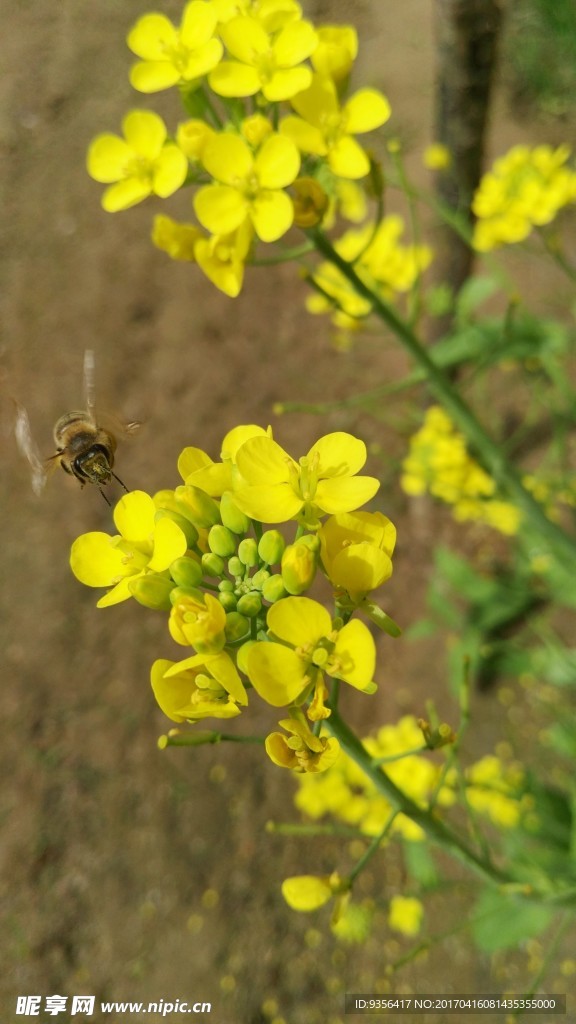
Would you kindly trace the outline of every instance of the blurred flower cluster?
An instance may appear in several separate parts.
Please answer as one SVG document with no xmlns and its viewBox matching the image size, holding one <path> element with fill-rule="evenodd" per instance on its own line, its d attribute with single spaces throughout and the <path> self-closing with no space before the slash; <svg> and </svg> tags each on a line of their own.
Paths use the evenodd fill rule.
<svg viewBox="0 0 576 1024">
<path fill-rule="evenodd" d="M 562 208 L 576 201 L 576 173 L 566 165 L 571 151 L 565 144 L 555 149 L 545 144 L 532 148 L 525 145 L 516 145 L 502 157 L 496 160 L 491 171 L 484 175 L 473 199 L 472 210 L 478 219 L 474 229 L 473 244 L 476 249 L 483 252 L 524 240 L 534 228 L 549 224 Z"/>
<path fill-rule="evenodd" d="M 129 48 L 139 58 L 130 71 L 131 85 L 145 95 L 177 87 L 187 116 L 171 134 L 160 115 L 142 109 L 131 110 L 123 120 L 122 136 L 105 133 L 92 140 L 87 163 L 89 175 L 107 186 L 101 203 L 110 212 L 125 209 L 153 194 L 165 199 L 185 185 L 194 185 L 193 207 L 197 223 L 183 223 L 163 215 L 156 219 L 152 240 L 174 259 L 193 261 L 224 293 L 235 297 L 242 288 L 244 267 L 258 241 L 271 244 L 284 236 L 294 224 L 305 228 L 318 224 L 337 210 L 363 209 L 362 191 L 350 187 L 370 174 L 371 160 L 357 137 L 382 126 L 390 116 L 389 102 L 377 89 L 363 88 L 348 96 L 348 79 L 359 49 L 356 31 L 351 25 L 314 25 L 304 18 L 297 0 L 189 0 L 177 27 L 162 13 L 144 14 L 126 37 Z"/>
<path fill-rule="evenodd" d="M 411 438 L 409 452 L 402 465 L 401 486 L 407 494 L 414 496 L 428 493 L 453 506 L 454 518 L 459 521 L 473 520 L 484 523 L 506 535 L 516 535 L 521 522 L 521 512 L 516 506 L 495 497 L 496 483 L 469 454 L 465 439 L 456 429 L 447 414 L 439 406 L 432 406 L 427 410 L 423 425 Z"/>
<path fill-rule="evenodd" d="M 340 750 L 336 739 L 320 736 L 317 724 L 330 716 L 328 680 L 339 680 L 364 693 L 373 693 L 376 649 L 372 633 L 356 611 L 376 620 L 387 617 L 367 596 L 391 576 L 396 529 L 382 512 L 357 511 L 379 490 L 376 478 L 359 475 L 367 457 L 364 443 L 348 433 L 338 432 L 321 437 L 297 462 L 262 427 L 238 426 L 225 436 L 219 463 L 199 448 L 185 448 L 177 464 L 184 483 L 151 496 L 139 490 L 126 494 L 114 508 L 115 536 L 98 531 L 79 536 L 71 550 L 71 567 L 77 578 L 88 586 L 109 588 L 97 605 L 104 608 L 133 597 L 142 605 L 168 613 L 168 627 L 173 641 L 193 651 L 181 661 L 158 659 L 152 667 L 151 682 L 159 706 L 174 723 L 194 723 L 209 717 L 226 719 L 238 716 L 247 705 L 249 690 L 283 713 L 279 731 L 267 736 L 266 751 L 275 764 L 300 772 L 322 772 L 334 762 Z M 335 617 L 307 594 L 319 570 L 327 578 L 335 598 Z"/>
</svg>

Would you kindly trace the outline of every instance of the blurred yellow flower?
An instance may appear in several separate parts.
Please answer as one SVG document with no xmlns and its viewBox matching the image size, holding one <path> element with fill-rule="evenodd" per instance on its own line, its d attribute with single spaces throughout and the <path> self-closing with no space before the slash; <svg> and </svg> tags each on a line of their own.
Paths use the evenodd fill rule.
<svg viewBox="0 0 576 1024">
<path fill-rule="evenodd" d="M 165 15 L 158 13 L 145 14 L 128 33 L 127 44 L 134 54 L 143 59 L 132 67 L 130 74 L 131 85 L 137 90 L 146 93 L 161 91 L 182 82 L 193 82 L 205 75 L 217 64 L 223 53 L 222 43 L 214 35 L 217 23 L 217 16 L 212 4 L 203 0 L 191 0 L 184 8 L 180 27 L 176 28 Z"/>
</svg>

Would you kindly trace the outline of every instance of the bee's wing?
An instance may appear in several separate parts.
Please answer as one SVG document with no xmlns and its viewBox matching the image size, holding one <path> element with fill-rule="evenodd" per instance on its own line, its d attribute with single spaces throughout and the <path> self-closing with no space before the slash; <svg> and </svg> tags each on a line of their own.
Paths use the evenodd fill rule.
<svg viewBox="0 0 576 1024">
<path fill-rule="evenodd" d="M 27 460 L 31 468 L 32 487 L 36 494 L 40 494 L 45 484 L 47 476 L 46 468 L 32 435 L 29 419 L 26 409 L 14 400 L 16 408 L 15 423 L 14 428 L 17 445 L 21 453 Z"/>
<path fill-rule="evenodd" d="M 95 413 L 95 358 L 94 351 L 90 349 L 86 349 L 84 353 L 83 373 L 84 395 L 86 411 L 92 422 L 96 424 Z"/>
</svg>

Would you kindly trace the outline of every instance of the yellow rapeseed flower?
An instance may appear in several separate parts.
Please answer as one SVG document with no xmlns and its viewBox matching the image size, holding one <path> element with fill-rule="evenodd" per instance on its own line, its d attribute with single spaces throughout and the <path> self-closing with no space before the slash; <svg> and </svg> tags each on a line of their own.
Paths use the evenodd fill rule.
<svg viewBox="0 0 576 1024">
<path fill-rule="evenodd" d="M 299 92 L 290 101 L 298 116 L 289 116 L 283 119 L 280 125 L 280 131 L 294 142 L 302 152 L 326 158 L 330 167 L 335 174 L 344 178 L 356 179 L 368 175 L 370 168 L 370 162 L 364 150 L 355 139 L 354 135 L 369 132 L 383 125 L 391 115 L 390 106 L 384 95 L 375 89 L 366 88 L 355 92 L 341 108 L 336 87 L 331 78 L 315 74 L 309 88 Z"/>
<path fill-rule="evenodd" d="M 276 32 L 288 22 L 300 19 L 302 15 L 302 9 L 297 0 L 211 0 L 219 22 L 225 24 L 238 15 L 250 16 L 258 20 L 268 32 Z"/>
<path fill-rule="evenodd" d="M 388 923 L 390 928 L 410 938 L 416 936 L 420 930 L 424 912 L 424 908 L 420 900 L 414 897 L 406 897 L 399 895 L 392 897 L 389 908 Z"/>
<path fill-rule="evenodd" d="M 146 573 L 164 573 L 173 561 L 184 554 L 187 549 L 187 540 L 179 526 L 169 518 L 158 516 L 156 507 L 152 498 L 143 491 L 132 491 L 119 500 L 112 515 L 120 535 L 112 536 L 102 532 L 93 532 L 81 535 L 72 545 L 70 563 L 74 575 L 85 585 L 102 588 L 110 586 L 109 592 L 96 603 L 99 608 L 125 601 L 132 596 L 131 585 Z"/>
<path fill-rule="evenodd" d="M 311 69 L 303 64 L 317 46 L 317 36 L 312 24 L 304 20 L 293 20 L 286 23 L 276 32 L 267 30 L 262 21 L 250 16 L 237 16 L 220 26 L 220 35 L 232 60 L 223 60 L 210 74 L 209 83 L 214 92 L 225 97 L 245 97 L 254 95 L 261 91 L 268 102 L 277 102 L 288 99 L 308 87 L 312 78 Z"/>
<path fill-rule="evenodd" d="M 332 514 L 354 510 L 371 499 L 379 488 L 379 482 L 376 478 L 356 475 L 367 460 L 365 443 L 345 432 L 334 432 L 319 439 L 298 463 L 278 444 L 269 437 L 257 437 L 250 439 L 238 449 L 236 456 L 236 474 L 234 478 L 234 493 L 238 506 L 250 517 L 265 523 L 277 523 L 297 517 L 316 523 L 321 512 Z"/>
<path fill-rule="evenodd" d="M 300 773 L 306 772 L 313 773 L 323 772 L 331 767 L 339 756 L 340 748 L 338 741 L 334 738 L 314 735 L 304 717 L 300 716 L 282 720 L 278 723 L 289 735 L 276 732 L 270 734 L 265 741 L 266 752 L 272 761 L 280 767 L 285 767 Z"/>
<path fill-rule="evenodd" d="M 191 0 L 184 8 L 180 27 L 176 28 L 165 15 L 158 13 L 147 14 L 140 18 L 128 35 L 127 42 L 130 50 L 143 60 L 133 66 L 130 73 L 130 80 L 133 87 L 139 91 L 149 93 L 160 91 L 180 83 L 194 82 L 212 70 L 221 58 L 223 51 L 222 43 L 214 35 L 217 24 L 217 16 L 212 4 L 203 0 Z"/>
<path fill-rule="evenodd" d="M 224 608 L 217 599 L 208 593 L 203 594 L 199 592 L 197 596 L 182 594 L 174 605 L 170 614 L 169 623 L 170 634 L 177 643 L 194 647 L 201 654 L 212 654 L 220 652 L 224 646 L 226 639 L 225 635 L 226 615 Z"/>
<path fill-rule="evenodd" d="M 156 215 L 153 222 L 152 241 L 155 246 L 169 255 L 172 259 L 181 261 L 196 262 L 195 248 L 198 241 L 204 237 L 203 232 L 196 225 L 180 223 L 165 215 Z"/>
<path fill-rule="evenodd" d="M 240 712 L 238 705 L 247 705 L 247 695 L 239 676 L 229 655 L 224 652 L 211 655 L 197 655 L 177 663 L 162 658 L 154 662 L 151 672 L 152 687 L 157 701 L 163 712 L 175 722 L 196 721 L 209 717 L 224 718 L 236 717 Z"/>
<path fill-rule="evenodd" d="M 492 170 L 483 177 L 473 199 L 472 209 L 478 219 L 474 229 L 473 244 L 478 251 L 488 251 L 502 245 L 521 241 L 529 235 L 533 227 L 547 224 L 554 219 L 561 208 L 576 201 L 576 173 L 566 166 L 570 153 L 570 148 L 564 145 L 555 149 L 544 144 L 533 148 L 519 144 L 494 163 Z"/>
<path fill-rule="evenodd" d="M 329 517 L 323 524 L 319 532 L 322 565 L 331 583 L 353 595 L 363 595 L 378 587 L 390 577 L 392 572 L 392 556 L 396 539 L 396 528 L 384 514 L 358 511 L 350 513 L 342 513 Z"/>
<path fill-rule="evenodd" d="M 241 136 L 223 133 L 208 141 L 202 151 L 202 163 L 215 182 L 199 189 L 194 198 L 194 209 L 201 224 L 215 235 L 229 235 L 250 220 L 259 238 L 265 242 L 275 241 L 288 231 L 293 221 L 294 211 L 291 199 L 283 189 L 294 181 L 299 171 L 300 157 L 294 144 L 276 133 L 268 135 L 255 155 Z"/>
<path fill-rule="evenodd" d="M 153 194 L 166 198 L 180 188 L 187 176 L 188 162 L 184 154 L 177 145 L 167 140 L 167 129 L 161 117 L 151 111 L 133 110 L 126 115 L 122 123 L 124 138 L 111 133 L 103 133 L 93 140 L 87 153 L 87 170 L 96 181 L 109 185 L 101 200 L 103 208 L 109 212 L 115 212 L 133 206 Z"/>
<path fill-rule="evenodd" d="M 348 25 L 322 25 L 317 30 L 318 44 L 311 57 L 311 61 L 315 71 L 323 76 L 330 77 L 334 81 L 338 83 L 346 79 L 350 72 L 358 53 L 358 37 L 355 27 Z"/>
<path fill-rule="evenodd" d="M 293 703 L 314 691 L 313 707 L 308 716 L 314 719 L 326 717 L 330 712 L 322 706 L 325 693 L 323 673 L 336 677 L 365 692 L 374 692 L 375 688 L 372 679 L 375 667 L 376 648 L 371 633 L 361 620 L 353 619 L 339 629 L 333 626 L 329 613 L 323 606 L 307 597 L 287 597 L 268 608 L 267 621 L 269 632 L 277 640 L 257 642 L 249 649 L 247 663 L 250 680 L 261 697 L 274 706 L 280 707 Z"/>
</svg>

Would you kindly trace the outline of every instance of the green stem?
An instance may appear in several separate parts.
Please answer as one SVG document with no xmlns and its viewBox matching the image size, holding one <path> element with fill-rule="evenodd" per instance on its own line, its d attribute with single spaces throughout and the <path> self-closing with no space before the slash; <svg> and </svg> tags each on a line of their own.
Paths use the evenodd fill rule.
<svg viewBox="0 0 576 1024">
<path fill-rule="evenodd" d="M 379 834 L 373 839 L 348 876 L 348 881 L 351 887 L 358 876 L 377 852 L 380 848 L 382 842 L 388 834 L 399 812 L 394 809 L 391 813 L 385 825 Z"/>
<path fill-rule="evenodd" d="M 504 455 L 502 445 L 488 435 L 470 408 L 460 396 L 455 387 L 433 360 L 407 323 L 363 281 L 351 264 L 341 257 L 324 234 L 317 229 L 310 229 L 309 234 L 320 253 L 337 267 L 358 293 L 370 302 L 376 315 L 393 331 L 405 348 L 425 372 L 430 389 L 462 432 L 495 479 L 517 503 L 533 526 L 547 542 L 551 550 L 563 561 L 576 562 L 576 542 L 546 516 L 542 508 L 530 493 L 525 489 L 517 472 Z"/>
<path fill-rule="evenodd" d="M 573 905 L 576 898 L 576 889 L 540 891 L 508 874 L 493 864 L 487 855 L 478 854 L 434 813 L 419 806 L 401 791 L 382 769 L 373 760 L 359 739 L 334 708 L 326 722 L 326 727 L 339 742 L 343 750 L 374 784 L 378 792 L 387 799 L 393 810 L 405 814 L 423 829 L 430 840 L 489 882 L 520 893 L 523 897 L 550 904 Z"/>
</svg>

